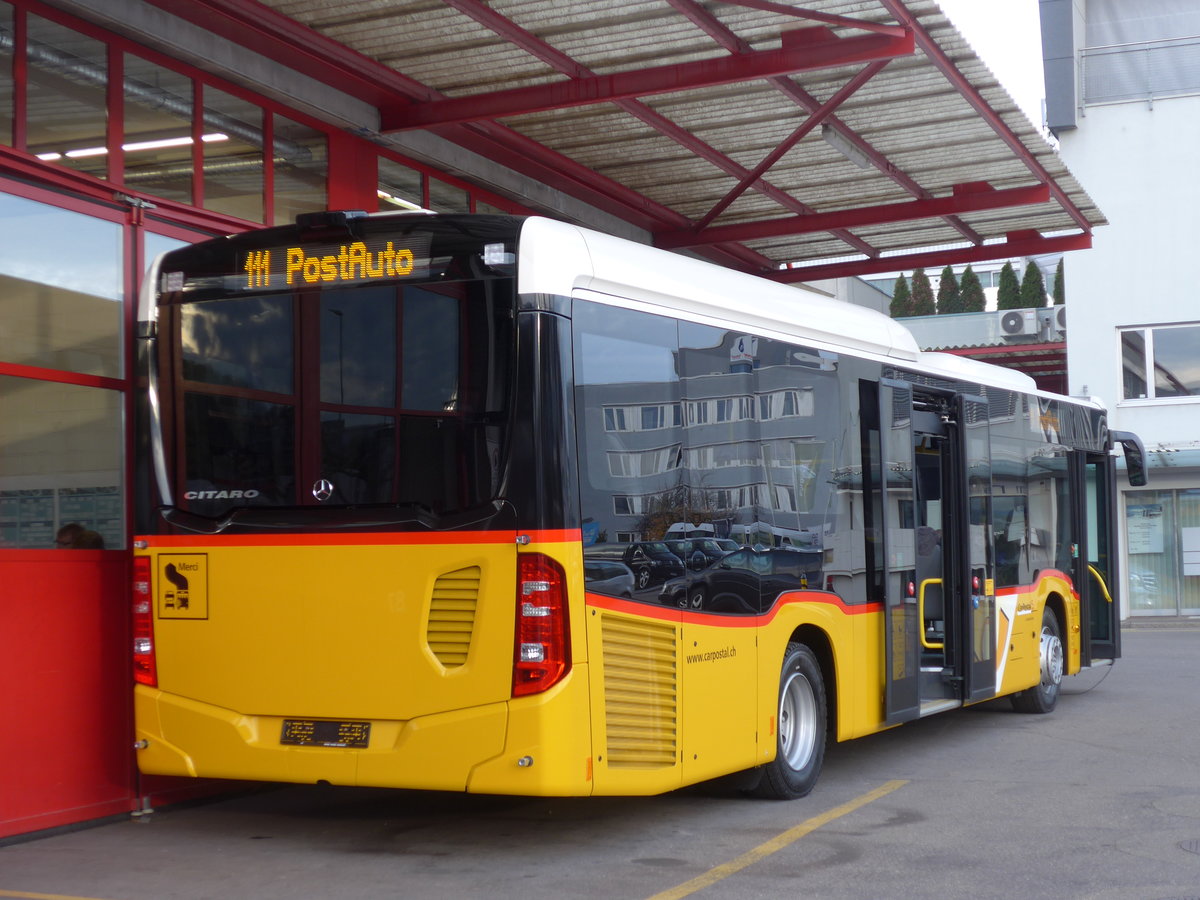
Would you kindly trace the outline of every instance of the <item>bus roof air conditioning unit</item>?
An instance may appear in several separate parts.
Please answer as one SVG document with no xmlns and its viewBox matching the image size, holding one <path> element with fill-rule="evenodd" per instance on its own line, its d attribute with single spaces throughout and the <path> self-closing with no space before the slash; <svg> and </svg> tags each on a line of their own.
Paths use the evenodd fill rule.
<svg viewBox="0 0 1200 900">
<path fill-rule="evenodd" d="M 998 316 L 1001 334 L 1006 337 L 1029 335 L 1037 335 L 1039 326 L 1036 311 L 1029 308 L 1029 310 L 1007 310 L 998 312 Z"/>
</svg>

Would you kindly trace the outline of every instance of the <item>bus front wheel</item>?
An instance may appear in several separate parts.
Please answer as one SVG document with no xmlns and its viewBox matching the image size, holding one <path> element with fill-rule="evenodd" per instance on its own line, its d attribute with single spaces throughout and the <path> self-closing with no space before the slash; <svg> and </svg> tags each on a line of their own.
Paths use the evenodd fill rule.
<svg viewBox="0 0 1200 900">
<path fill-rule="evenodd" d="M 1059 695 L 1064 665 L 1064 653 L 1061 638 L 1061 631 L 1056 614 L 1047 606 L 1044 611 L 1040 640 L 1039 658 L 1040 662 L 1040 680 L 1038 685 L 1013 695 L 1011 701 L 1013 708 L 1019 712 L 1039 714 L 1051 713 L 1054 709 Z"/>
<path fill-rule="evenodd" d="M 773 799 L 795 799 L 808 795 L 817 782 L 823 762 L 826 736 L 826 696 L 820 665 L 812 649 L 800 643 L 789 643 L 781 671 L 776 729 L 777 744 L 776 759 L 760 769 L 760 780 L 754 792 L 757 796 Z"/>
</svg>

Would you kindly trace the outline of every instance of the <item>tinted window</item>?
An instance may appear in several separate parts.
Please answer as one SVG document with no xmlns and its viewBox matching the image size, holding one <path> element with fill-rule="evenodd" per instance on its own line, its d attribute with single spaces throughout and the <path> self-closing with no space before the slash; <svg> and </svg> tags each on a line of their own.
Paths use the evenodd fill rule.
<svg viewBox="0 0 1200 900">
<path fill-rule="evenodd" d="M 658 604 L 660 584 L 683 574 L 683 567 L 664 541 L 674 524 L 687 518 L 686 494 L 680 480 L 682 432 L 677 372 L 677 323 L 667 318 L 579 301 L 574 305 L 575 379 L 581 503 L 584 518 L 593 520 L 596 544 L 614 541 L 618 535 L 630 535 L 645 542 L 629 548 L 625 558 L 634 572 L 633 598 Z M 595 544 L 585 547 L 585 554 L 606 552 Z"/>
<path fill-rule="evenodd" d="M 188 304 L 181 308 L 180 337 L 184 379 L 210 384 L 246 388 L 279 393 L 291 393 L 293 389 L 293 308 L 289 297 L 248 297 L 214 302 Z"/>
<path fill-rule="evenodd" d="M 321 329 L 320 393 L 322 402 L 365 406 L 392 406 L 395 401 L 396 375 L 396 318 L 395 289 L 390 286 L 326 292 L 321 297 Z"/>
<path fill-rule="evenodd" d="M 458 301 L 452 297 L 418 288 L 408 288 L 404 294 L 403 390 L 405 407 L 413 410 L 454 411 L 458 401 L 460 330 Z"/>
<path fill-rule="evenodd" d="M 184 404 L 188 451 L 185 475 L 186 506 L 199 514 L 216 515 L 233 505 L 290 504 L 294 502 L 294 410 L 286 405 L 219 395 L 188 393 Z"/>
<path fill-rule="evenodd" d="M 333 484 L 335 491 L 332 501 L 349 504 L 387 502 L 394 494 L 396 425 L 394 417 L 326 412 L 321 414 L 322 474 Z"/>
</svg>

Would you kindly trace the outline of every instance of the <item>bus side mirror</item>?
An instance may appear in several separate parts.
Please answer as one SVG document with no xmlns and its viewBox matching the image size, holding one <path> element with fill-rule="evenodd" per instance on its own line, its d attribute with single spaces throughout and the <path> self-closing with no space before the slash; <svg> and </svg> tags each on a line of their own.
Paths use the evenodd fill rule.
<svg viewBox="0 0 1200 900">
<path fill-rule="evenodd" d="M 1110 433 L 1114 442 L 1122 446 L 1125 458 L 1129 485 L 1136 487 L 1146 486 L 1147 482 L 1146 460 L 1144 447 L 1137 435 L 1131 432 L 1115 431 Z"/>
</svg>

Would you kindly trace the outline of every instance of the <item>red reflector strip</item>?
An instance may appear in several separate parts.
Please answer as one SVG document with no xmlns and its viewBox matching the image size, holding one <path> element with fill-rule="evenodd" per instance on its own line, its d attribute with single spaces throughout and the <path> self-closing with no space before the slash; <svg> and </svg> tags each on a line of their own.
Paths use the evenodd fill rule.
<svg viewBox="0 0 1200 900">
<path fill-rule="evenodd" d="M 131 591 L 133 670 L 135 682 L 150 686 L 157 686 L 156 656 L 155 652 L 153 618 L 154 601 L 153 596 L 150 557 L 139 556 L 134 558 Z"/>
</svg>

